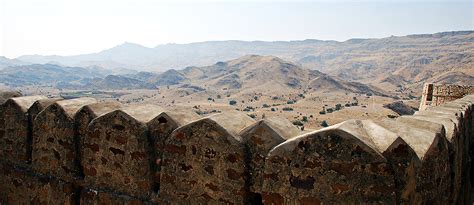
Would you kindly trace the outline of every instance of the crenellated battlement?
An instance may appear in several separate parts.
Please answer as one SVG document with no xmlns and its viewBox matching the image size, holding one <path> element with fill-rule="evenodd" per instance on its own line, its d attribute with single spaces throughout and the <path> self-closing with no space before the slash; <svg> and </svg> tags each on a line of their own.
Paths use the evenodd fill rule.
<svg viewBox="0 0 474 205">
<path fill-rule="evenodd" d="M 422 95 L 419 110 L 423 111 L 432 106 L 438 106 L 447 102 L 462 98 L 466 95 L 470 95 L 474 94 L 474 86 L 462 85 L 444 84 L 440 84 L 426 83 L 423 87 Z"/>
<path fill-rule="evenodd" d="M 379 121 L 363 120 L 350 120 L 319 130 L 303 134 L 288 120 L 281 118 L 268 118 L 257 121 L 240 112 L 233 111 L 202 118 L 189 110 L 169 110 L 153 105 L 123 105 L 117 102 L 98 102 L 92 98 L 64 99 L 39 96 L 18 97 L 9 93 L 0 93 L 0 96 L 9 96 L 0 107 L 0 204 L 63 204 L 261 204 L 351 204 L 355 203 L 410 204 L 469 204 L 471 189 L 471 158 L 474 152 L 474 109 L 474 95 L 466 95 L 465 87 L 462 95 L 455 94 L 448 100 L 439 100 L 446 90 L 442 86 L 431 89 L 431 106 L 413 115 Z"/>
</svg>

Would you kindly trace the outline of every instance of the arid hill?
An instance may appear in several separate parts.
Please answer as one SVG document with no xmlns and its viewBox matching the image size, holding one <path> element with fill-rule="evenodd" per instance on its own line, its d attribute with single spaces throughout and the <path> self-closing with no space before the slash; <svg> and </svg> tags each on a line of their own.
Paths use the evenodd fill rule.
<svg viewBox="0 0 474 205">
<path fill-rule="evenodd" d="M 461 84 L 473 84 L 472 79 L 474 75 L 474 31 L 453 31 L 430 34 L 425 34 L 402 36 L 394 36 L 377 39 L 351 39 L 343 42 L 314 40 L 264 42 L 266 41 L 215 41 L 185 44 L 171 44 L 161 45 L 151 48 L 131 43 L 127 43 L 96 53 L 71 56 L 43 56 L 37 55 L 23 56 L 13 60 L 6 59 L 0 60 L 4 66 L 32 63 L 38 63 L 43 64 L 52 62 L 63 65 L 84 67 L 97 66 L 112 70 L 125 69 L 147 70 L 153 72 L 162 72 L 172 69 L 180 69 L 188 67 L 189 72 L 186 77 L 203 74 L 197 69 L 218 62 L 228 61 L 250 54 L 275 56 L 284 60 L 293 62 L 306 69 L 317 70 L 345 80 L 354 81 L 374 85 L 390 92 L 402 91 L 412 93 L 419 93 L 423 82 L 431 81 Z M 236 79 L 237 75 L 228 75 L 219 82 L 212 83 L 224 87 L 239 87 L 238 82 L 243 79 Z M 171 70 L 165 84 L 184 82 L 186 79 Z M 208 72 L 219 72 L 219 68 L 228 65 L 217 64 Z M 156 79 L 151 82 L 161 82 L 166 79 Z"/>
<path fill-rule="evenodd" d="M 272 56 L 248 55 L 240 58 L 224 62 L 218 62 L 210 66 L 200 67 L 188 67 L 182 70 L 171 70 L 145 80 L 150 83 L 158 86 L 165 85 L 176 85 L 183 84 L 199 86 L 205 89 L 216 91 L 249 92 L 259 92 L 270 89 L 274 89 L 283 92 L 294 92 L 294 90 L 335 91 L 341 91 L 357 93 L 369 93 L 379 95 L 384 95 L 383 91 L 375 87 L 356 82 L 351 82 L 319 72 L 320 71 L 306 69 L 294 63 Z"/>
</svg>

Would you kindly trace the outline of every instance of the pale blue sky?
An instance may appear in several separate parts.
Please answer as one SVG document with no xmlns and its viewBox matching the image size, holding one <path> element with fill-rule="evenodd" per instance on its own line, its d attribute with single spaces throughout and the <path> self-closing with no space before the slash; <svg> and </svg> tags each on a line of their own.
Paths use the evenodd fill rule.
<svg viewBox="0 0 474 205">
<path fill-rule="evenodd" d="M 100 0 L 0 0 L 0 56 L 15 57 L 26 54 L 59 55 L 70 55 L 97 52 L 128 41 L 150 47 L 167 43 L 184 43 L 215 40 L 263 40 L 267 41 L 315 39 L 343 41 L 352 38 L 373 38 L 420 33 L 431 33 L 456 30 L 474 30 L 474 6 L 471 0 L 460 1 L 438 0 L 415 0 L 329 1 L 318 0 L 294 1 L 257 0 L 253 1 L 215 0 Z"/>
</svg>

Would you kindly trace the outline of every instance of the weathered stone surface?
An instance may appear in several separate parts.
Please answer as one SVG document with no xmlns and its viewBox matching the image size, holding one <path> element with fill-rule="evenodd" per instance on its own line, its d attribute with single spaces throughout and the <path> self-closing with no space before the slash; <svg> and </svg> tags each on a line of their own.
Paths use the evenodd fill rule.
<svg viewBox="0 0 474 205">
<path fill-rule="evenodd" d="M 124 106 L 122 104 L 118 102 L 113 101 L 111 102 L 102 102 L 94 103 L 86 105 L 79 110 L 74 117 L 75 124 L 76 128 L 76 134 L 80 137 L 85 136 L 87 133 L 87 129 L 90 122 L 94 119 L 105 114 L 121 108 Z"/>
<path fill-rule="evenodd" d="M 344 122 L 327 128 L 309 133 L 287 140 L 270 151 L 265 162 L 263 189 L 263 196 L 264 204 L 327 204 L 376 203 L 391 204 L 395 203 L 395 188 L 393 175 L 387 161 L 375 147 L 378 147 L 365 134 L 361 135 L 361 130 L 357 128 L 349 128 Z"/>
<path fill-rule="evenodd" d="M 89 123 L 94 119 L 109 112 L 119 109 L 123 106 L 121 103 L 112 101 L 113 102 L 101 102 L 89 104 L 84 106 L 76 113 L 74 117 L 74 121 L 75 139 L 79 142 L 76 149 L 79 153 L 76 159 L 76 164 L 81 164 L 81 158 L 83 149 L 82 148 L 84 144 L 83 139 L 87 135 L 88 127 Z M 81 177 L 85 176 L 83 175 L 82 165 L 79 171 Z"/>
<path fill-rule="evenodd" d="M 75 187 L 71 184 L 45 176 L 38 175 L 29 171 L 15 167 L 9 166 L 4 164 L 0 164 L 0 204 L 75 204 L 76 199 L 79 197 Z"/>
<path fill-rule="evenodd" d="M 242 113 L 225 113 L 200 119 L 194 114 L 177 111 L 164 111 L 158 107 L 150 105 L 120 107 L 117 103 L 91 103 L 86 99 L 67 100 L 51 99 L 35 100 L 31 97 L 14 98 L 0 106 L 0 183 L 0 204 L 174 204 L 178 203 L 201 204 L 260 203 L 261 196 L 266 204 L 355 204 L 359 203 L 408 204 L 470 204 L 472 172 L 470 160 L 474 157 L 473 94 L 408 116 L 374 122 L 369 120 L 350 120 L 321 130 L 298 136 L 299 130 L 286 120 L 266 119 L 257 123 Z M 26 145 L 32 124 L 25 124 L 38 115 L 34 122 L 35 149 L 32 167 L 21 157 L 6 156 L 24 151 L 22 145 L 10 146 L 11 140 L 23 140 L 26 126 Z M 81 179 L 78 153 L 79 147 L 84 150 L 86 182 Z M 15 138 L 7 139 L 6 132 L 14 133 Z M 37 129 L 42 137 L 36 145 Z M 82 145 L 77 143 L 81 137 L 85 140 Z M 261 190 L 258 179 L 263 179 Z M 13 120 L 4 121 L 4 115 Z"/>
<path fill-rule="evenodd" d="M 15 163 L 26 165 L 30 161 L 31 137 L 29 136 L 31 127 L 30 125 L 27 111 L 35 101 L 47 98 L 43 96 L 29 96 L 25 97 L 10 98 L 2 105 L 3 115 L 3 120 L 0 125 L 0 159 Z"/>
<path fill-rule="evenodd" d="M 407 123 L 412 123 L 413 119 L 424 120 L 433 123 L 440 123 L 445 127 L 446 131 L 446 137 L 448 141 L 450 167 L 451 171 L 451 184 L 452 192 L 453 196 L 451 197 L 453 200 L 452 204 L 465 204 L 460 202 L 463 201 L 463 196 L 470 190 L 466 183 L 461 183 L 469 178 L 468 173 L 469 166 L 468 143 L 458 130 L 460 128 L 459 123 L 455 115 L 451 115 L 435 113 L 428 114 L 432 112 L 429 112 L 424 111 L 414 116 L 399 118 Z"/>
<path fill-rule="evenodd" d="M 143 199 L 133 197 L 121 194 L 113 193 L 114 192 L 101 191 L 85 188 L 81 191 L 80 202 L 80 204 L 87 205 L 143 205 L 154 204 L 150 202 Z"/>
<path fill-rule="evenodd" d="M 0 105 L 7 101 L 8 99 L 16 97 L 21 97 L 22 95 L 21 93 L 17 91 L 1 90 L 0 91 Z"/>
<path fill-rule="evenodd" d="M 451 101 L 462 98 L 467 95 L 471 95 L 474 94 L 474 86 L 462 85 L 456 85 L 438 84 L 426 83 L 423 88 L 423 91 L 421 99 L 420 108 L 419 110 L 423 111 L 430 107 L 438 106 Z"/>
<path fill-rule="evenodd" d="M 153 175 L 151 167 L 153 162 L 152 153 L 152 146 L 148 137 L 148 132 L 146 124 L 152 119 L 164 111 L 161 107 L 150 105 L 133 105 L 116 110 L 100 116 L 92 121 L 89 125 L 87 134 L 83 140 L 82 161 L 85 183 L 92 188 L 109 189 L 139 197 L 149 197 L 153 190 Z"/>
<path fill-rule="evenodd" d="M 44 99 L 41 99 L 33 103 L 33 105 L 28 109 L 28 113 L 30 117 L 31 122 L 33 122 L 37 115 L 42 111 L 52 104 L 58 101 L 63 100 L 65 100 L 62 98 L 48 98 Z"/>
<path fill-rule="evenodd" d="M 270 150 L 279 144 L 287 140 L 297 136 L 301 133 L 300 130 L 285 118 L 279 117 L 273 117 L 260 120 L 252 125 L 243 130 L 240 134 L 242 136 L 246 151 L 246 163 L 249 174 L 248 183 L 250 186 L 250 192 L 257 194 L 261 194 L 261 189 L 263 181 L 263 171 L 265 163 L 265 159 Z"/>
<path fill-rule="evenodd" d="M 244 147 L 241 137 L 237 134 L 244 128 L 254 123 L 254 120 L 242 113 L 238 112 L 227 112 L 229 113 L 213 115 L 180 127 L 174 131 L 164 146 L 163 160 L 161 172 L 160 196 L 163 203 L 174 203 L 178 201 L 181 203 L 191 203 L 195 204 L 212 203 L 237 204 L 246 203 L 248 192 L 246 187 L 244 155 Z"/>
<path fill-rule="evenodd" d="M 348 120 L 341 124 L 339 128 L 353 135 L 362 137 L 374 143 L 372 144 L 367 144 L 381 153 L 386 158 L 394 177 L 396 198 L 397 204 L 414 204 L 421 199 L 417 193 L 413 182 L 416 180 L 416 171 L 421 166 L 421 162 L 413 149 L 399 136 L 395 133 L 386 129 L 370 120 Z"/>
<path fill-rule="evenodd" d="M 147 123 L 151 138 L 152 141 L 154 154 L 153 158 L 155 162 L 152 168 L 154 173 L 155 189 L 159 190 L 160 186 L 160 177 L 161 165 L 163 157 L 163 148 L 167 139 L 170 137 L 172 131 L 179 127 L 199 119 L 199 115 L 195 113 L 190 111 L 170 110 L 161 113 L 153 119 Z"/>
<path fill-rule="evenodd" d="M 445 130 L 443 125 L 420 120 L 407 123 L 403 120 L 387 120 L 378 121 L 378 124 L 386 129 L 396 133 L 414 150 L 421 162 L 421 167 L 416 170 L 416 181 L 414 181 L 417 195 L 420 197 L 417 201 L 421 201 L 428 204 L 448 204 L 451 189 L 451 179 L 450 175 L 448 143 L 445 136 Z"/>
<path fill-rule="evenodd" d="M 77 164 L 78 150 L 76 150 L 78 141 L 75 139 L 74 122 L 73 118 L 77 111 L 83 106 L 96 102 L 96 100 L 92 98 L 77 98 L 77 99 L 57 101 L 38 114 L 33 123 L 33 140 L 32 163 L 33 169 L 41 173 L 55 176 L 67 181 L 71 181 L 80 174 L 80 166 Z"/>
<path fill-rule="evenodd" d="M 474 134 L 474 127 L 473 122 L 474 118 L 473 113 L 474 99 L 474 95 L 470 95 L 460 99 L 450 102 L 444 104 L 439 107 L 443 107 L 458 108 L 462 115 L 460 117 L 458 112 L 454 113 L 458 120 L 456 124 L 458 125 L 454 135 L 459 139 L 459 144 L 462 144 L 455 150 L 456 158 L 457 162 L 462 165 L 453 167 L 452 168 L 456 168 L 456 181 L 453 181 L 454 184 L 453 203 L 458 204 L 466 204 L 470 203 L 471 197 L 471 186 L 467 183 L 462 183 L 469 181 L 472 175 L 470 172 L 470 159 L 474 158 L 474 155 L 472 151 L 474 148 L 473 140 Z M 460 146 L 464 144 L 464 147 Z M 452 114 L 451 117 L 454 118 Z"/>
</svg>

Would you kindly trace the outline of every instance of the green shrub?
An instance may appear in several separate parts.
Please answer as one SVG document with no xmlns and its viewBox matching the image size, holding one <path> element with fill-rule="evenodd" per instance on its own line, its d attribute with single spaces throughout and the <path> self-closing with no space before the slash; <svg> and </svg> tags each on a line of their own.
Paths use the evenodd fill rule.
<svg viewBox="0 0 474 205">
<path fill-rule="evenodd" d="M 321 123 L 321 126 L 326 127 L 328 127 L 329 126 L 327 122 L 328 121 L 323 120 Z"/>
<path fill-rule="evenodd" d="M 297 120 L 296 120 L 292 122 L 293 124 L 299 126 L 303 126 L 304 125 L 301 121 Z"/>
</svg>

